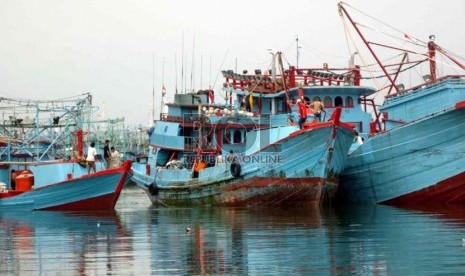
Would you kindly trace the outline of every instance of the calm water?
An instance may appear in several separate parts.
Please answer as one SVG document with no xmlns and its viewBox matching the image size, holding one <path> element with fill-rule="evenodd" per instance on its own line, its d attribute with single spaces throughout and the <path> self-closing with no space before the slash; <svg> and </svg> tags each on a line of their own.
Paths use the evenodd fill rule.
<svg viewBox="0 0 465 276">
<path fill-rule="evenodd" d="M 448 210 L 424 212 L 403 210 L 385 206 L 371 206 L 324 209 L 249 208 L 245 209 L 211 208 L 153 208 L 148 199 L 137 187 L 129 187 L 124 190 L 114 213 L 91 214 L 87 213 L 34 212 L 24 214 L 0 213 L 0 275 L 197 275 L 201 274 L 218 275 L 422 275 L 465 274 L 465 210 Z"/>
</svg>

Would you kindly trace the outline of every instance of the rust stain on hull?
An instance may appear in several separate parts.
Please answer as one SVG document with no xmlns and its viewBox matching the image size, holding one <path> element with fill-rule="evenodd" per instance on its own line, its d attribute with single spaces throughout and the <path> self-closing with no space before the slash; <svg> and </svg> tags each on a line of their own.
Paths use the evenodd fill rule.
<svg viewBox="0 0 465 276">
<path fill-rule="evenodd" d="M 182 206 L 192 205 L 237 206 L 235 207 L 259 205 L 318 205 L 333 201 L 338 185 L 338 179 L 334 178 L 325 180 L 322 178 L 284 178 L 254 177 L 246 180 L 240 180 L 236 179 L 235 182 L 219 182 L 204 186 L 190 187 L 173 190 L 160 188 L 157 195 L 150 197 L 154 205 Z"/>
</svg>

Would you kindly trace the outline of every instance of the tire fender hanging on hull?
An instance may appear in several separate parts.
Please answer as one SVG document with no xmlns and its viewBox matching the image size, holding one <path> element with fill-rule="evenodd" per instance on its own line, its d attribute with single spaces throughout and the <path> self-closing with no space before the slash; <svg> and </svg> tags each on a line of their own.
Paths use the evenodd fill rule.
<svg viewBox="0 0 465 276">
<path fill-rule="evenodd" d="M 154 196 L 158 194 L 158 188 L 156 184 L 154 183 L 156 182 L 154 182 L 150 184 L 148 188 L 148 190 L 150 194 L 150 195 Z"/>
<path fill-rule="evenodd" d="M 231 174 L 236 178 L 240 176 L 241 172 L 241 165 L 236 163 L 232 163 L 230 167 Z"/>
</svg>

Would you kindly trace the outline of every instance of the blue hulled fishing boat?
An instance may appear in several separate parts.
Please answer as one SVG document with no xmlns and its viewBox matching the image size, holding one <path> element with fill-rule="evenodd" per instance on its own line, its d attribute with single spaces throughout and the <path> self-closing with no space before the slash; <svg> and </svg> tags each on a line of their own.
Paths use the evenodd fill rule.
<svg viewBox="0 0 465 276">
<path fill-rule="evenodd" d="M 351 153 L 341 180 L 340 196 L 348 201 L 393 204 L 407 206 L 442 204 L 465 204 L 465 171 L 463 165 L 465 161 L 464 123 L 465 119 L 465 76 L 458 73 L 465 69 L 458 56 L 453 54 L 436 44 L 432 35 L 427 43 L 401 32 L 397 35 L 400 46 L 377 43 L 363 35 L 355 19 L 348 14 L 346 5 L 340 3 L 340 12 L 350 21 L 371 54 L 381 70 L 388 85 L 379 90 L 385 91 L 384 102 L 373 115 L 375 119 L 370 136 L 363 145 Z M 414 84 L 408 89 L 400 80 L 413 82 L 410 70 L 415 68 L 416 72 L 422 71 L 418 66 L 423 63 L 429 67 L 429 74 L 423 75 L 418 84 Z M 402 52 L 385 59 L 375 53 L 374 46 Z M 436 67 L 439 59 L 443 67 L 441 71 L 446 73 L 448 67 L 454 68 L 454 73 L 440 77 Z M 389 60 L 390 64 L 384 64 L 381 60 Z M 401 77 L 409 71 L 409 78 Z M 392 57 L 401 60 L 397 62 Z"/>
<path fill-rule="evenodd" d="M 0 210 L 14 210 L 18 211 L 39 210 L 113 210 L 122 189 L 127 180 L 127 176 L 131 167 L 131 162 L 127 161 L 120 166 L 107 170 L 99 168 L 97 172 L 89 174 L 83 156 L 83 137 L 86 132 L 82 130 L 83 116 L 88 115 L 92 108 L 90 95 L 83 97 L 74 97 L 64 100 L 45 100 L 35 101 L 27 99 L 17 99 L 1 98 L 1 107 L 8 119 L 3 122 L 0 133 Z M 31 120 L 28 115 L 35 115 Z"/>
<path fill-rule="evenodd" d="M 339 186 L 339 177 L 344 168 L 348 152 L 353 143 L 355 130 L 360 131 L 369 127 L 369 115 L 362 111 L 356 99 L 363 95 L 372 93 L 371 89 L 360 87 L 358 71 L 354 68 L 337 71 L 327 66 L 307 69 L 291 67 L 286 71 L 282 67 L 281 52 L 272 56 L 278 60 L 280 74 L 276 74 L 275 62 L 263 73 L 259 69 L 252 74 L 222 71 L 225 79 L 223 93 L 226 104 L 215 104 L 213 92 L 209 90 L 188 94 L 176 94 L 174 103 L 168 104 L 168 112 L 156 121 L 150 136 L 150 146 L 148 162 L 144 168 L 133 166 L 133 181 L 146 192 L 154 205 L 219 205 L 230 206 L 261 205 L 290 205 L 303 204 L 316 205 L 332 201 Z M 298 109 L 297 104 L 299 100 L 305 103 L 309 118 L 300 130 L 298 123 Z M 325 106 L 320 121 L 313 115 L 312 104 L 318 100 L 323 102 Z M 343 122 L 346 117 L 352 121 Z"/>
</svg>

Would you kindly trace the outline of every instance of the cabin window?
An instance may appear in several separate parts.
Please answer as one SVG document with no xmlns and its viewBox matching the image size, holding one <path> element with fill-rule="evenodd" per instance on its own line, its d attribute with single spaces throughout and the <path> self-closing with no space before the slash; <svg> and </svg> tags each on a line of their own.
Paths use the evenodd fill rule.
<svg viewBox="0 0 465 276">
<path fill-rule="evenodd" d="M 331 97 L 327 96 L 324 98 L 324 102 L 323 103 L 326 108 L 334 107 L 333 106 Z"/>
<path fill-rule="evenodd" d="M 346 99 L 346 107 L 354 107 L 354 105 L 353 98 L 351 96 L 347 96 Z"/>
<path fill-rule="evenodd" d="M 240 130 L 235 130 L 233 135 L 234 141 L 234 143 L 242 143 L 242 134 Z"/>
<path fill-rule="evenodd" d="M 164 131 L 166 133 L 168 129 L 168 126 L 165 126 Z"/>
<path fill-rule="evenodd" d="M 343 101 L 343 99 L 341 97 L 337 96 L 334 101 L 334 106 L 342 106 L 340 107 L 344 106 Z"/>
</svg>

